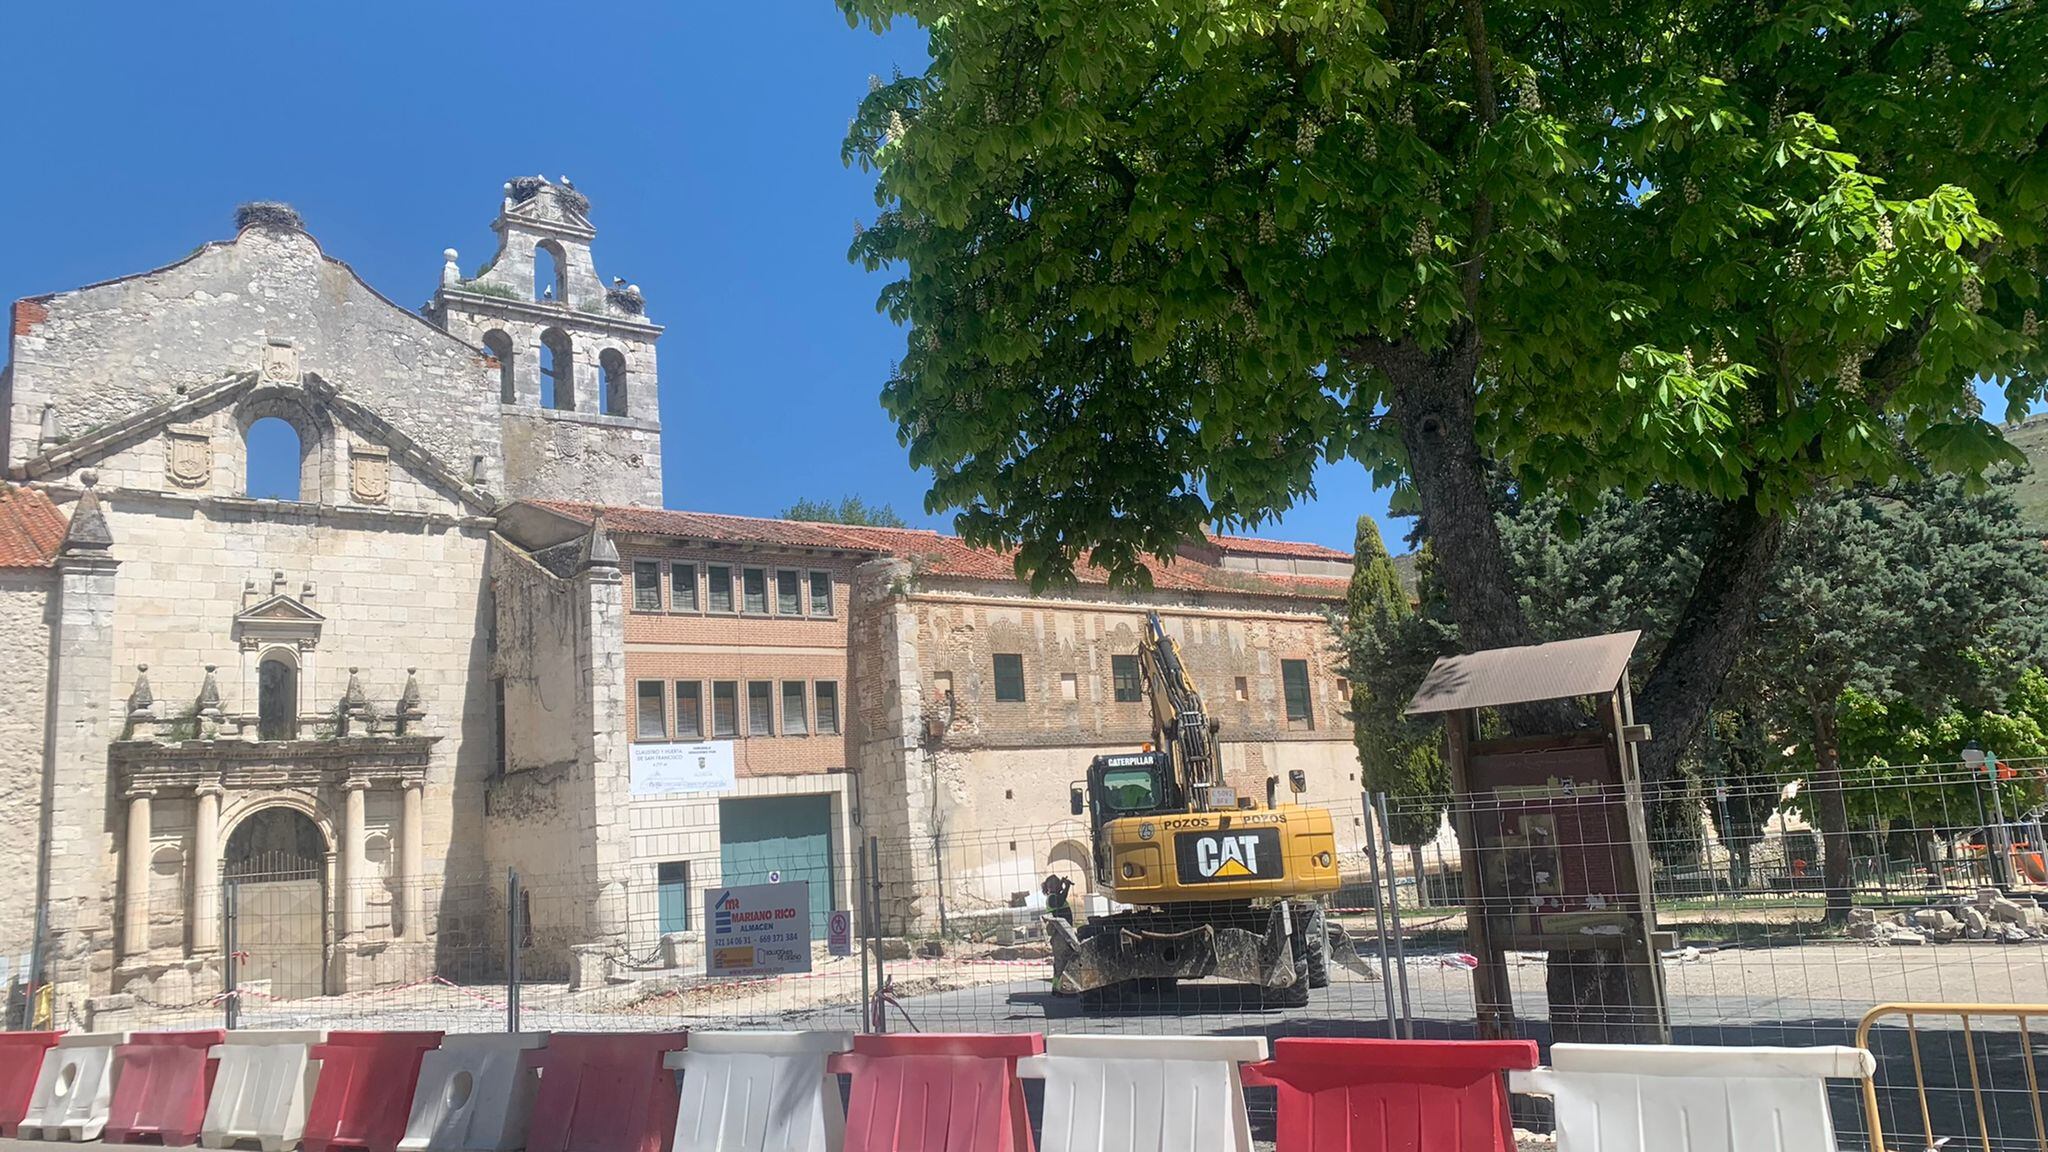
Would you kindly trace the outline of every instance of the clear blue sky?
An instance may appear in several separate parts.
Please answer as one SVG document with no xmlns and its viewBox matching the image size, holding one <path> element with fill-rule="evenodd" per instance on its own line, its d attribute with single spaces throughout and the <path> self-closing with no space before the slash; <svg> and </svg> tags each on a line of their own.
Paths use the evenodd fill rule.
<svg viewBox="0 0 2048 1152">
<path fill-rule="evenodd" d="M 924 478 L 912 471 L 876 396 L 904 338 L 872 306 L 883 281 L 846 262 L 855 219 L 873 216 L 872 177 L 840 164 L 840 137 L 870 74 L 922 68 L 922 36 L 911 29 L 883 38 L 850 29 L 829 0 L 761 0 L 745 5 L 394 3 L 229 5 L 198 3 L 13 5 L 0 18 L 9 172 L 0 182 L 0 216 L 11 223 L 0 300 L 64 289 L 170 262 L 206 240 L 229 237 L 236 203 L 270 198 L 294 203 L 323 247 L 407 307 L 428 299 L 450 245 L 468 271 L 489 254 L 501 182 L 516 174 L 567 174 L 592 197 L 599 273 L 639 283 L 666 334 L 660 346 L 667 502 L 678 507 L 767 516 L 799 498 L 851 495 L 891 504 L 911 522 L 946 528 L 950 517 L 923 513 Z M 1359 512 L 1384 516 L 1386 502 L 1355 463 L 1325 468 L 1317 499 L 1263 533 L 1348 548 Z"/>
</svg>

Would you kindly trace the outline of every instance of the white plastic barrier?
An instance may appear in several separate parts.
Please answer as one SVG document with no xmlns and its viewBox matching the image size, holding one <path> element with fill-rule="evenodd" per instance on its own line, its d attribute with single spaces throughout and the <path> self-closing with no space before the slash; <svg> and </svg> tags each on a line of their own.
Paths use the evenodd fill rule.
<svg viewBox="0 0 2048 1152">
<path fill-rule="evenodd" d="M 1101 1036 L 1047 1036 L 1045 1055 L 1020 1059 L 1018 1073 L 1045 1079 L 1041 1152 L 1251 1152 L 1252 1147 L 1239 1064 L 1266 1059 L 1269 1047 L 1263 1037 Z"/>
<path fill-rule="evenodd" d="M 1837 1046 L 1805 1048 L 1759 1047 L 1588 1045 L 1555 1044 L 1550 1067 L 1510 1072 L 1510 1090 L 1548 1096 L 1554 1099 L 1559 1152 L 1663 1152 L 1681 1148 L 1691 1152 L 1815 1152 L 1836 1147 L 1825 1092 L 1825 1078 L 1864 1078 L 1875 1070 L 1872 1055 L 1860 1048 Z"/>
<path fill-rule="evenodd" d="M 529 1121 L 540 1078 L 534 1055 L 547 1045 L 547 1032 L 445 1036 L 439 1049 L 424 1054 L 405 1134 L 398 1147 L 409 1152 L 510 1152 L 525 1146 Z"/>
<path fill-rule="evenodd" d="M 319 1062 L 310 1057 L 310 1047 L 325 1041 L 325 1031 L 250 1030 L 230 1032 L 227 1041 L 208 1050 L 219 1065 L 201 1130 L 201 1145 L 216 1149 L 249 1142 L 257 1143 L 264 1152 L 279 1152 L 297 1146 L 303 1134 L 307 1109 L 317 1082 Z"/>
<path fill-rule="evenodd" d="M 44 1053 L 28 1111 L 18 1128 L 23 1138 L 87 1141 L 98 1139 L 109 1119 L 113 1079 L 112 1064 L 116 1046 L 128 1041 L 128 1033 L 68 1033 Z"/>
<path fill-rule="evenodd" d="M 665 1067 L 684 1070 L 672 1152 L 836 1152 L 843 1144 L 844 1116 L 837 1078 L 826 1075 L 827 1058 L 850 1048 L 850 1034 L 833 1032 L 734 1032 L 692 1031 L 685 1050 L 666 1055 Z"/>
</svg>

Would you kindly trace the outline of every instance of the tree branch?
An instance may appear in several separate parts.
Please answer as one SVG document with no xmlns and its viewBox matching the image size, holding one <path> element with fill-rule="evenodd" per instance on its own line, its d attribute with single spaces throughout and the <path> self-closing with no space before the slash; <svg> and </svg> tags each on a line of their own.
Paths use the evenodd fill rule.
<svg viewBox="0 0 2048 1152">
<path fill-rule="evenodd" d="M 1465 0 L 1464 7 L 1466 39 L 1473 71 L 1474 101 L 1479 120 L 1481 141 L 1489 134 L 1497 121 L 1498 112 L 1494 87 L 1493 67 L 1488 46 L 1483 0 Z M 1485 265 L 1485 254 L 1493 224 L 1494 206 L 1482 187 L 1486 174 L 1475 167 L 1474 199 L 1462 289 L 1468 315 L 1476 318 Z"/>
</svg>

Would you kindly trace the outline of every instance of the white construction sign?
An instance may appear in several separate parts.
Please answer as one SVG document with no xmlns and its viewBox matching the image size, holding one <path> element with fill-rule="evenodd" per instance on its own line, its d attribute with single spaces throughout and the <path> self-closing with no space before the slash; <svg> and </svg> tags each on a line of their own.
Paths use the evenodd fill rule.
<svg viewBox="0 0 2048 1152">
<path fill-rule="evenodd" d="M 687 743 L 633 743 L 629 753 L 630 789 L 633 796 L 650 796 L 692 792 L 729 791 L 737 787 L 732 740 Z"/>
<path fill-rule="evenodd" d="M 807 880 L 782 883 L 707 889 L 706 924 L 709 928 L 705 951 L 708 977 L 739 977 L 803 973 L 811 971 L 811 908 Z"/>
</svg>

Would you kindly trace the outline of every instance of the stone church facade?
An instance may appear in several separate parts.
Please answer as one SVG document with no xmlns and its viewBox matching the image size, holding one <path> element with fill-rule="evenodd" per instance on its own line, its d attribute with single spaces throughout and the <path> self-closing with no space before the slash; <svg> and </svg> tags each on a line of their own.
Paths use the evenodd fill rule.
<svg viewBox="0 0 2048 1152">
<path fill-rule="evenodd" d="M 1322 791 L 1341 797 L 1350 738 L 1322 611 L 1342 594 L 1345 557 L 1232 545 L 1184 557 L 1148 598 L 1086 586 L 1056 601 L 1034 598 L 993 558 L 934 533 L 868 532 L 662 511 L 657 340 L 638 288 L 598 278 L 587 199 L 568 184 L 523 177 L 505 185 L 491 263 L 465 278 L 449 250 L 433 300 L 417 312 L 398 306 L 324 251 L 287 208 L 249 205 L 236 234 L 158 270 L 14 303 L 0 413 L 0 858 L 19 882 L 0 890 L 0 942 L 10 981 L 54 984 L 60 1001 L 118 1017 L 124 1006 L 200 1001 L 220 988 L 227 930 L 275 996 L 314 996 L 472 971 L 503 949 L 505 868 L 546 879 L 551 897 L 529 912 L 535 977 L 593 978 L 624 953 L 695 931 L 672 913 L 672 890 L 741 880 L 735 843 L 816 800 L 833 906 L 850 900 L 852 848 L 866 835 L 929 839 L 934 821 L 1059 823 L 1062 810 L 1004 808 L 992 784 L 1022 772 L 1057 800 L 1092 750 L 1144 738 L 1141 720 L 1112 684 L 1111 656 L 1146 606 L 1165 610 L 1255 741 L 1233 755 L 1246 777 L 1309 764 Z M 635 796 L 634 744 L 733 738 L 744 767 L 728 796 Z M 282 422 L 300 446 L 295 500 L 248 496 L 253 429 Z M 755 684 L 773 684 L 771 729 L 712 733 L 714 700 L 758 700 Z M 984 664 L 1015 655 L 1037 680 L 1027 707 L 983 691 Z M 930 918 L 915 878 L 891 897 L 904 931 Z M 224 917 L 225 882 L 262 899 Z M 963 887 L 955 902 L 1000 898 Z"/>
</svg>

